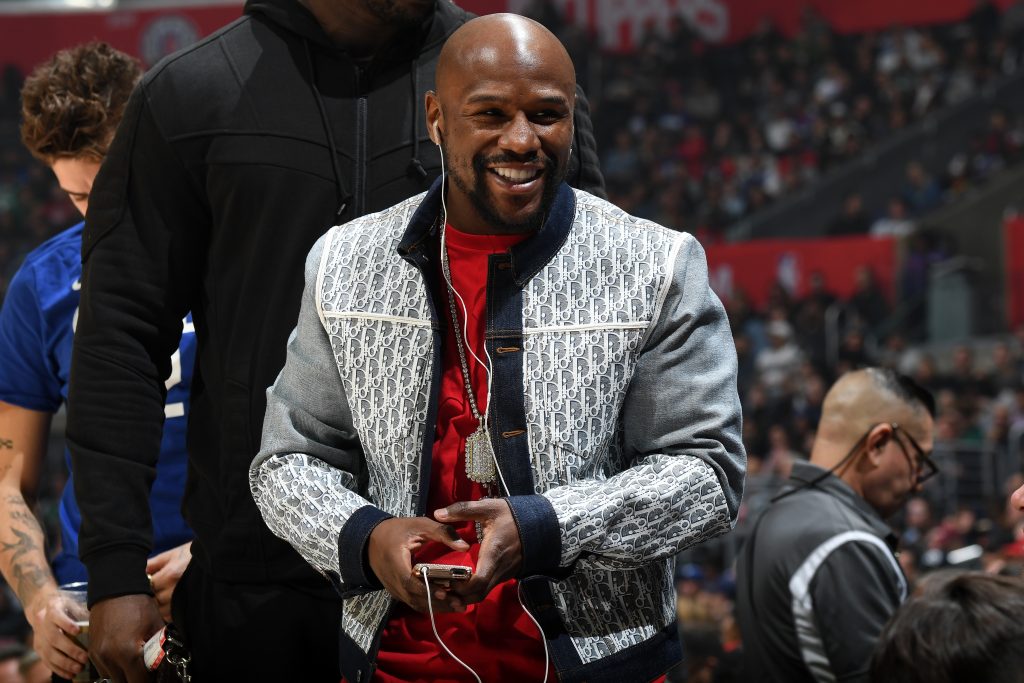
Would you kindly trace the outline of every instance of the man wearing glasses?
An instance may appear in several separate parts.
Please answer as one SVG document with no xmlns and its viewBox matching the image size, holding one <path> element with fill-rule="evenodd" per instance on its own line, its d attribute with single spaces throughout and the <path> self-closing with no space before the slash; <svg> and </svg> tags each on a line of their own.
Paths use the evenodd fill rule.
<svg viewBox="0 0 1024 683">
<path fill-rule="evenodd" d="M 895 556 L 896 537 L 884 520 L 897 512 L 937 470 L 930 457 L 935 405 L 932 396 L 910 379 L 885 369 L 868 368 L 843 375 L 828 392 L 809 463 L 796 463 L 790 480 L 758 521 L 737 562 L 737 614 L 742 633 L 749 681 L 799 683 L 805 681 L 868 681 L 871 655 L 882 628 L 906 596 L 909 588 Z"/>
</svg>

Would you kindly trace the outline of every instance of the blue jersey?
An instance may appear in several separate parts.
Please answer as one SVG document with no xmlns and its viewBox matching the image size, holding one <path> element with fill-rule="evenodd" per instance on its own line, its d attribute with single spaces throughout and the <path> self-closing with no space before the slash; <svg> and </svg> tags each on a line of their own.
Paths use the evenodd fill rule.
<svg viewBox="0 0 1024 683">
<path fill-rule="evenodd" d="M 0 400 L 26 409 L 55 413 L 67 397 L 71 363 L 73 335 L 77 323 L 81 270 L 81 237 L 83 227 L 81 223 L 49 240 L 29 254 L 11 282 L 0 313 Z M 186 428 L 190 383 L 195 356 L 195 335 L 190 316 L 185 321 L 180 347 L 172 358 L 172 372 L 167 382 L 166 418 L 156 476 L 150 496 L 154 538 L 154 552 L 158 553 L 191 540 L 193 534 L 182 517 L 181 506 L 187 471 Z M 78 558 L 78 535 L 81 519 L 73 489 L 70 456 L 66 451 L 65 457 L 70 473 L 60 503 L 62 548 L 52 565 L 59 584 L 87 580 L 86 570 Z"/>
</svg>

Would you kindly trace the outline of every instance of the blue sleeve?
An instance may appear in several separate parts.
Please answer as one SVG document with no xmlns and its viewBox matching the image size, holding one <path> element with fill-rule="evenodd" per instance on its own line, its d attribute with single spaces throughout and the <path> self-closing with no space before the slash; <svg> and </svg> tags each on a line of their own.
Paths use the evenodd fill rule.
<svg viewBox="0 0 1024 683">
<path fill-rule="evenodd" d="M 35 282 L 34 269 L 24 265 L 14 276 L 0 310 L 0 370 L 0 400 L 19 407 L 44 412 L 56 412 L 62 403 L 61 382 L 50 364 L 42 309 Z"/>
</svg>

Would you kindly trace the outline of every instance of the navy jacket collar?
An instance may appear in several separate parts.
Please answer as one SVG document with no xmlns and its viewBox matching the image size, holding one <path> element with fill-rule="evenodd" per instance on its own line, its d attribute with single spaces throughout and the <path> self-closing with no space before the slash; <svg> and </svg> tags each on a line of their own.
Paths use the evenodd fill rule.
<svg viewBox="0 0 1024 683">
<path fill-rule="evenodd" d="M 563 245 L 571 229 L 575 213 L 575 193 L 564 181 L 558 189 L 547 219 L 536 233 L 511 248 L 511 260 L 513 276 L 516 284 L 522 287 L 548 263 Z M 438 178 L 432 185 L 408 224 L 398 247 L 398 253 L 405 258 L 417 251 L 426 249 L 429 239 L 436 234 L 439 225 L 441 209 L 441 183 L 444 178 Z"/>
</svg>

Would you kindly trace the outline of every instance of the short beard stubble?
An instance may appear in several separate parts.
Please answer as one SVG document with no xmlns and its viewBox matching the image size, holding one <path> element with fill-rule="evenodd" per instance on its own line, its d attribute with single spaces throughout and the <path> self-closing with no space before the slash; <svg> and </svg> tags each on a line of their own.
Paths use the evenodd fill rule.
<svg viewBox="0 0 1024 683">
<path fill-rule="evenodd" d="M 543 189 L 538 209 L 518 222 L 509 221 L 496 212 L 491 191 L 487 186 L 485 174 L 489 173 L 488 167 L 503 163 L 516 162 L 520 163 L 532 161 L 537 158 L 536 153 L 519 159 L 507 154 L 500 154 L 489 157 L 478 155 L 473 158 L 472 165 L 475 180 L 472 186 L 460 174 L 450 171 L 446 174 L 464 194 L 466 194 L 482 219 L 499 234 L 523 234 L 535 232 L 542 227 L 552 206 L 558 189 L 565 176 L 566 171 L 565 167 L 559 168 L 555 161 L 548 156 L 544 160 Z M 441 146 L 445 159 L 449 160 L 450 168 L 459 168 L 463 166 L 458 158 L 451 155 L 443 140 Z"/>
</svg>

